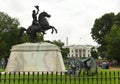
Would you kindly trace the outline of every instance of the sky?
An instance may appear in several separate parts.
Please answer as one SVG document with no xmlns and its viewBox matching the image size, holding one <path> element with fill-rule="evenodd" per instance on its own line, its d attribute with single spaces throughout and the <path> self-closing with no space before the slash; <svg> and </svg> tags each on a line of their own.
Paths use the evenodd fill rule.
<svg viewBox="0 0 120 84">
<path fill-rule="evenodd" d="M 48 33 L 44 36 L 45 40 L 60 40 L 66 44 L 66 38 L 68 38 L 68 45 L 74 45 L 72 44 L 81 45 L 89 44 L 92 45 L 97 45 L 97 44 L 92 38 L 90 33 L 94 23 L 95 19 L 99 18 L 106 13 L 110 13 L 112 12 L 116 14 L 120 11 L 120 0 L 0 0 L 0 11 L 6 13 L 13 18 L 17 18 L 19 20 L 20 24 L 20 26 L 22 26 L 26 28 L 31 25 L 32 21 L 32 10 L 35 10 L 35 5 L 39 5 L 39 9 L 40 9 L 39 13 L 43 11 L 45 11 L 52 16 L 48 19 L 48 22 L 58 30 L 58 33 L 51 34 L 51 30 L 49 30 L 45 33 Z"/>
</svg>

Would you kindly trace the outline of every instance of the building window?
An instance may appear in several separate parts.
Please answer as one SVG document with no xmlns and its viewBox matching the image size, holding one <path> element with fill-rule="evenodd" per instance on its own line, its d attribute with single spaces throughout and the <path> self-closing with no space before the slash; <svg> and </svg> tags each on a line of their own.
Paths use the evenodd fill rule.
<svg viewBox="0 0 120 84">
<path fill-rule="evenodd" d="M 76 48 L 75 50 L 76 54 L 78 51 Z"/>
<path fill-rule="evenodd" d="M 83 54 L 83 57 L 85 57 L 85 54 Z"/>
<path fill-rule="evenodd" d="M 76 54 L 76 57 L 78 57 L 78 54 Z"/>
<path fill-rule="evenodd" d="M 81 55 L 78 56 L 81 57 Z"/>
<path fill-rule="evenodd" d="M 79 57 L 81 57 L 81 50 L 79 50 Z"/>
<path fill-rule="evenodd" d="M 81 53 L 81 50 L 79 50 L 79 53 Z"/>
<path fill-rule="evenodd" d="M 84 54 L 85 53 L 85 49 L 83 49 Z"/>
</svg>

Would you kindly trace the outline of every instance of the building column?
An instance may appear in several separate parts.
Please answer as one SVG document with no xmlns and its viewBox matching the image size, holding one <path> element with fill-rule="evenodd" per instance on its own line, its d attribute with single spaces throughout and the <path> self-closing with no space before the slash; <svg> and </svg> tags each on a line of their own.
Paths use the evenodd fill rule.
<svg viewBox="0 0 120 84">
<path fill-rule="evenodd" d="M 81 49 L 81 57 L 83 57 L 83 49 Z"/>
</svg>

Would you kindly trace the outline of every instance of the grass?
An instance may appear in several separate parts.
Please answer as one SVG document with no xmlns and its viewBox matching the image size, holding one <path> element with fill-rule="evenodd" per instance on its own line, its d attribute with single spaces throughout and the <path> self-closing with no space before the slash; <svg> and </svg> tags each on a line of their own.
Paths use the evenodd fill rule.
<svg viewBox="0 0 120 84">
<path fill-rule="evenodd" d="M 43 74 L 45 75 L 39 74 L 20 74 L 19 76 L 19 73 L 15 74 L 7 75 L 9 74 L 2 74 L 0 77 L 1 81 L 0 79 L 0 84 L 120 84 L 120 71 L 107 70 L 99 69 L 97 74 L 94 76 L 90 76 L 84 75 L 82 72 L 79 77 L 70 76 L 68 75 L 64 75 L 60 74 L 60 73 L 56 75 L 57 74 Z"/>
<path fill-rule="evenodd" d="M 4 71 L 4 69 L 0 69 L 0 72 Z"/>
</svg>

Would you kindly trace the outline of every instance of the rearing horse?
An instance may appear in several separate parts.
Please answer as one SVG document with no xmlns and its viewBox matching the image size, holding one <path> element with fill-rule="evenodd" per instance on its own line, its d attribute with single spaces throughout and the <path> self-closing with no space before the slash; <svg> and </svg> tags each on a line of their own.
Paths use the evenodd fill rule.
<svg viewBox="0 0 120 84">
<path fill-rule="evenodd" d="M 49 19 L 50 15 L 45 12 L 41 12 L 39 15 L 38 21 L 37 24 L 33 25 L 33 24 L 26 29 L 27 28 L 22 27 L 20 28 L 19 37 L 20 38 L 23 34 L 25 30 L 26 32 L 30 37 L 30 41 L 33 42 L 37 42 L 37 38 L 35 37 L 37 37 L 37 33 L 42 33 L 44 35 L 46 30 L 52 29 L 52 32 L 51 33 L 55 32 L 54 31 L 54 29 L 57 34 L 57 29 L 54 27 L 49 25 L 49 24 L 46 18 L 47 16 Z"/>
</svg>

